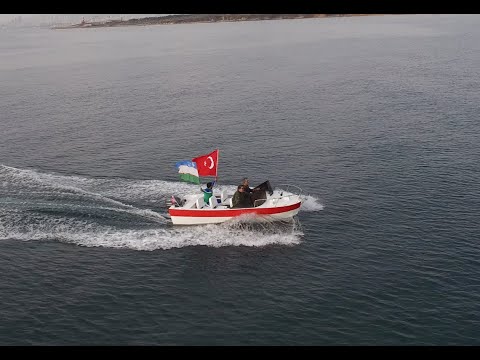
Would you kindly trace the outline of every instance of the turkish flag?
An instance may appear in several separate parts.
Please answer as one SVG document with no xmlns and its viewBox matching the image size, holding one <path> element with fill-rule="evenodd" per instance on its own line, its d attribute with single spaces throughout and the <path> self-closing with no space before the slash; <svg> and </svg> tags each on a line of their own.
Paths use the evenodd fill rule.
<svg viewBox="0 0 480 360">
<path fill-rule="evenodd" d="M 196 163 L 199 176 L 217 176 L 218 153 L 218 149 L 209 154 L 200 156 L 191 160 Z"/>
</svg>

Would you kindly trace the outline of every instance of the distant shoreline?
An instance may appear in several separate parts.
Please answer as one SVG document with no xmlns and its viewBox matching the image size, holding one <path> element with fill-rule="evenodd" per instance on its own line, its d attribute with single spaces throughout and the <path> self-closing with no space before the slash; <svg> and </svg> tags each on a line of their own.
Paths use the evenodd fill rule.
<svg viewBox="0 0 480 360">
<path fill-rule="evenodd" d="M 161 25 L 175 24 L 200 23 L 228 22 L 251 21 L 274 20 L 297 19 L 320 18 L 345 17 L 362 16 L 366 16 L 385 15 L 383 14 L 195 14 L 191 15 L 172 15 L 157 17 L 151 17 L 123 20 L 113 20 L 89 22 L 84 20 L 80 23 L 76 24 L 52 27 L 52 29 L 92 28 L 105 27 L 132 26 Z"/>
</svg>

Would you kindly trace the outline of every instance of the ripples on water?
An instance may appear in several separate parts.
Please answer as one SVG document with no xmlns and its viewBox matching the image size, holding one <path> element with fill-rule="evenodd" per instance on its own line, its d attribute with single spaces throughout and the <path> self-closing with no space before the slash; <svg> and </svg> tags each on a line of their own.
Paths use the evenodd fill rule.
<svg viewBox="0 0 480 360">
<path fill-rule="evenodd" d="M 421 345 L 478 344 L 480 281 L 478 254 L 480 180 L 478 166 L 480 45 L 479 15 L 417 15 L 74 30 L 62 31 L 36 30 L 0 31 L 0 165 L 0 301 L 0 344 L 28 344 L 325 345 L 338 344 Z M 168 197 L 198 190 L 198 186 L 178 182 L 173 163 L 214 150 L 220 148 L 220 189 L 234 190 L 239 179 L 249 175 L 252 185 L 268 179 L 274 184 L 299 185 L 309 196 L 295 222 L 255 225 L 242 221 L 215 226 L 173 227 L 164 219 Z"/>
</svg>

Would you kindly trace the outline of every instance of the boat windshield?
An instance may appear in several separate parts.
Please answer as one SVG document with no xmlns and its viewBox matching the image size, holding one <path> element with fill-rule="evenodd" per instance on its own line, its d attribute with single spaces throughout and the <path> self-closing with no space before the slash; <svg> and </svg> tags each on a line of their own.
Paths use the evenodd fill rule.
<svg viewBox="0 0 480 360">
<path fill-rule="evenodd" d="M 263 190 L 271 195 L 273 194 L 273 190 L 268 180 L 253 188 L 255 189 L 253 190 Z"/>
</svg>

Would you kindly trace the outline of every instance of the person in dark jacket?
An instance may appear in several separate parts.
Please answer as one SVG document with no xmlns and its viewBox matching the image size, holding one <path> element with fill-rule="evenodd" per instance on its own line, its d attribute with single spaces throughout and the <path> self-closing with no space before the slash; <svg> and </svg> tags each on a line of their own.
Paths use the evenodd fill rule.
<svg viewBox="0 0 480 360">
<path fill-rule="evenodd" d="M 254 191 L 254 190 L 249 187 L 249 179 L 247 178 L 243 178 L 242 183 L 241 181 L 241 185 L 243 185 L 245 189 L 245 192 L 250 193 Z"/>
<path fill-rule="evenodd" d="M 237 190 L 234 195 L 232 199 L 232 207 L 235 208 L 239 208 L 252 207 L 251 199 L 250 198 L 250 194 L 248 193 L 243 185 L 238 185 Z"/>
</svg>

